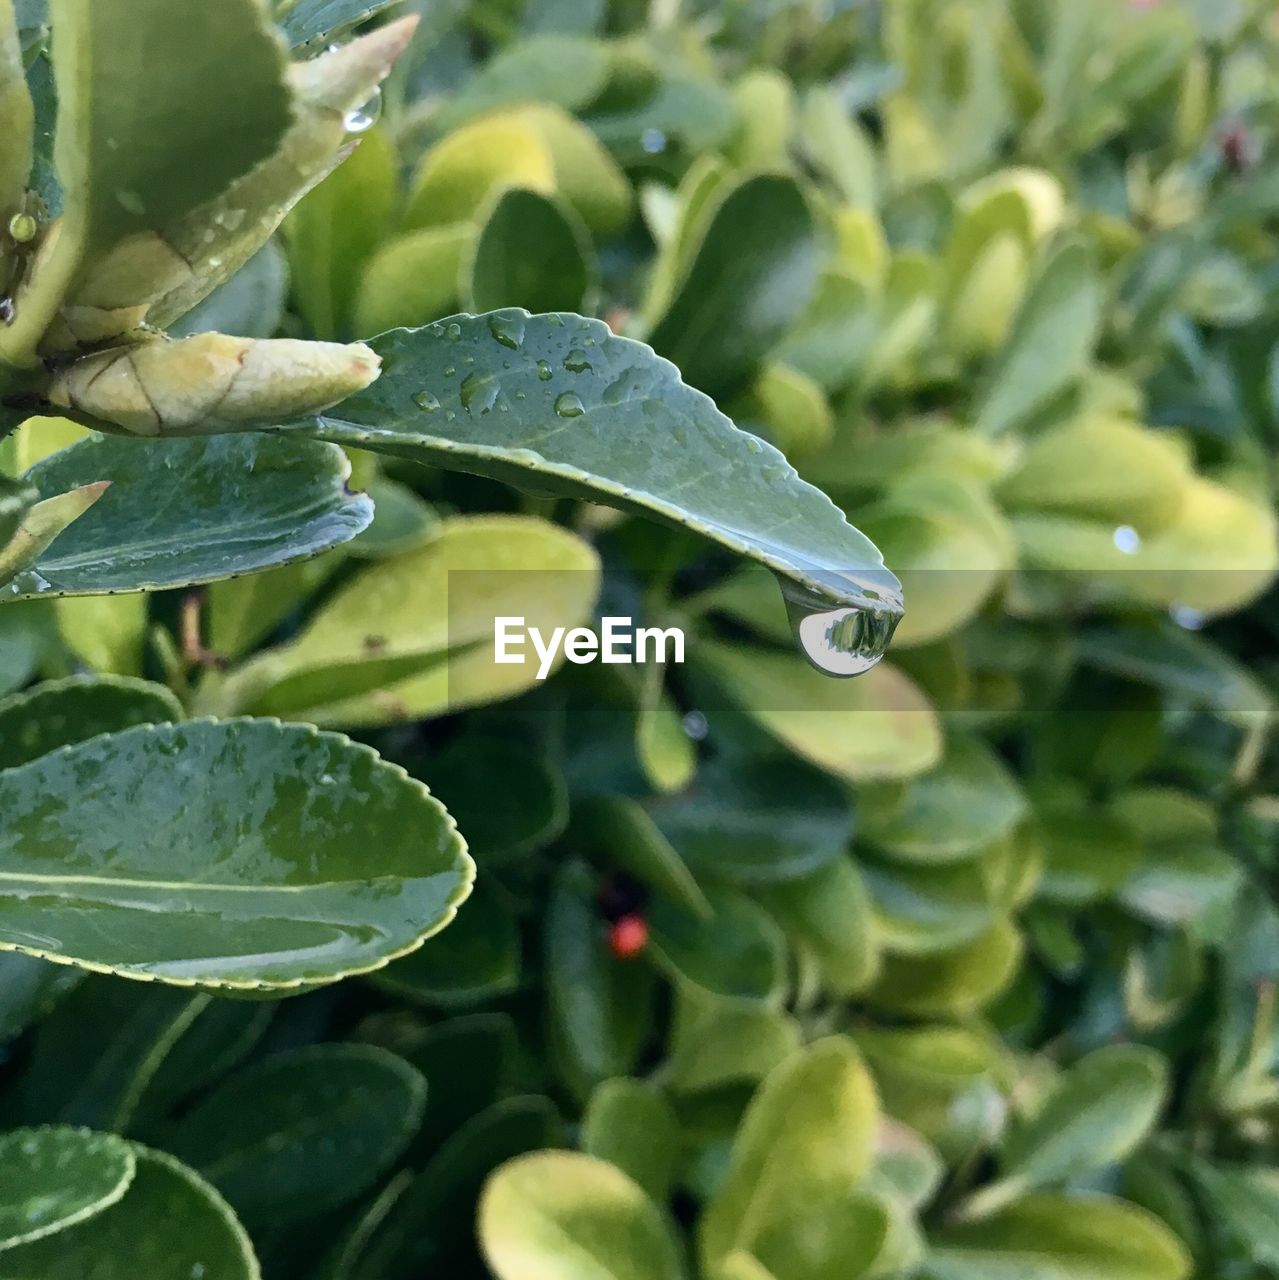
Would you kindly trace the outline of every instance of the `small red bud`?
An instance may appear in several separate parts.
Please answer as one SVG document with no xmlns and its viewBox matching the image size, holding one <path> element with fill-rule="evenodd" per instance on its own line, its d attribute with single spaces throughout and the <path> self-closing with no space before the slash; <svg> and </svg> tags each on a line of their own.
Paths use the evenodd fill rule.
<svg viewBox="0 0 1279 1280">
<path fill-rule="evenodd" d="M 649 930 L 647 922 L 643 916 L 636 914 L 620 917 L 612 926 L 610 932 L 610 947 L 617 959 L 628 960 L 635 958 L 645 950 L 649 940 Z"/>
</svg>

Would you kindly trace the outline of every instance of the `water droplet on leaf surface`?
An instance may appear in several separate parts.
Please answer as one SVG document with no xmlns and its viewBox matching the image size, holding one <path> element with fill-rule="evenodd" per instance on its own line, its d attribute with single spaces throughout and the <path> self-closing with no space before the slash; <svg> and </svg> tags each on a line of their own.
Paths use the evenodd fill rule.
<svg viewBox="0 0 1279 1280">
<path fill-rule="evenodd" d="M 565 369 L 574 373 L 588 372 L 593 369 L 585 352 L 575 349 L 570 351 L 564 362 Z"/>
<path fill-rule="evenodd" d="M 512 350 L 519 350 L 524 342 L 526 327 L 523 317 L 516 315 L 498 315 L 490 317 L 489 327 L 493 337 L 502 345 Z"/>
<path fill-rule="evenodd" d="M 575 394 L 570 392 L 560 395 L 555 403 L 555 412 L 562 418 L 570 419 L 582 416 L 585 412 L 585 408 L 581 399 Z"/>
<path fill-rule="evenodd" d="M 415 404 L 425 412 L 432 413 L 440 409 L 440 403 L 437 397 L 429 391 L 424 390 L 415 394 L 412 398 Z"/>
</svg>

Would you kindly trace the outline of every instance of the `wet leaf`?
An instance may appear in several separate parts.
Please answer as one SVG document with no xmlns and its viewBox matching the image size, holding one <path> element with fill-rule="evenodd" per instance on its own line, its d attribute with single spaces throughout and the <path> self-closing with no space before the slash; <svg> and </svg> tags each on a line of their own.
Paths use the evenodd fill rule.
<svg viewBox="0 0 1279 1280">
<path fill-rule="evenodd" d="M 469 890 L 473 867 L 447 814 L 422 786 L 343 737 L 264 720 L 137 728 L 96 738 L 0 775 L 0 803 L 8 817 L 0 848 L 0 946 L 136 978 L 241 989 L 294 988 L 378 968 L 447 924 Z"/>
</svg>

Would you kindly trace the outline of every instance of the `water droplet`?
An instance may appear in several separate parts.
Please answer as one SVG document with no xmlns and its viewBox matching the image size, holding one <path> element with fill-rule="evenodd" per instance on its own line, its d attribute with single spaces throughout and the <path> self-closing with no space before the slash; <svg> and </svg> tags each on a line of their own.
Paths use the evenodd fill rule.
<svg viewBox="0 0 1279 1280">
<path fill-rule="evenodd" d="M 437 397 L 429 391 L 424 390 L 415 394 L 412 398 L 415 404 L 425 412 L 432 413 L 440 409 L 440 403 Z"/>
<path fill-rule="evenodd" d="M 473 417 L 486 415 L 493 409 L 500 391 L 500 385 L 495 378 L 476 373 L 467 377 L 462 384 L 460 393 L 463 405 Z"/>
<path fill-rule="evenodd" d="M 564 361 L 564 367 L 568 372 L 580 373 L 593 371 L 587 355 L 579 349 L 571 350 Z"/>
<path fill-rule="evenodd" d="M 446 332 L 448 339 L 452 341 L 456 341 L 460 339 L 462 335 L 462 329 L 459 323 L 454 322 L 448 325 Z"/>
<path fill-rule="evenodd" d="M 756 437 L 752 435 L 746 435 L 746 447 L 748 451 L 753 454 L 758 454 L 762 452 L 763 445 L 761 441 Z"/>
<path fill-rule="evenodd" d="M 1207 615 L 1191 606 L 1177 605 L 1170 610 L 1170 616 L 1176 624 L 1186 630 L 1197 631 L 1203 629 L 1207 622 Z"/>
<path fill-rule="evenodd" d="M 542 360 L 538 362 L 538 375 L 540 381 L 547 382 L 553 378 L 553 371 L 548 362 Z"/>
<path fill-rule="evenodd" d="M 617 406 L 627 399 L 630 389 L 630 382 L 631 374 L 627 373 L 618 378 L 605 389 L 602 398 L 604 403 L 609 406 Z"/>
<path fill-rule="evenodd" d="M 1114 546 L 1124 554 L 1129 555 L 1137 554 L 1141 547 L 1141 538 L 1138 532 L 1131 526 L 1123 525 L 1116 528 L 1113 535 Z"/>
<path fill-rule="evenodd" d="M 8 232 L 11 239 L 18 244 L 28 244 L 35 239 L 39 229 L 39 225 L 36 219 L 27 213 L 19 213 L 12 217 L 8 225 Z"/>
<path fill-rule="evenodd" d="M 456 376 L 456 367 L 451 365 L 444 368 L 444 376 L 449 378 Z"/>
<path fill-rule="evenodd" d="M 644 131 L 641 137 L 641 144 L 645 152 L 652 154 L 661 154 L 668 147 L 668 140 L 666 135 L 661 129 L 649 128 Z"/>
<path fill-rule="evenodd" d="M 118 202 L 127 212 L 135 216 L 140 217 L 144 215 L 146 207 L 142 198 L 137 192 L 126 189 L 117 189 L 115 194 Z"/>
<path fill-rule="evenodd" d="M 489 320 L 490 331 L 495 339 L 502 345 L 512 350 L 519 350 L 524 342 L 526 330 L 526 323 L 523 317 L 517 314 L 494 314 Z"/>
<path fill-rule="evenodd" d="M 381 117 L 382 109 L 382 95 L 379 88 L 368 101 L 361 106 L 347 113 L 344 119 L 344 126 L 348 134 L 361 134 L 373 128 Z"/>
<path fill-rule="evenodd" d="M 689 712 L 683 717 L 682 724 L 683 730 L 687 737 L 696 742 L 705 740 L 709 732 L 709 725 L 706 715 L 700 711 L 694 710 Z"/>
<path fill-rule="evenodd" d="M 580 397 L 573 393 L 568 392 L 559 396 L 555 403 L 555 412 L 562 418 L 570 419 L 582 416 L 585 412 L 585 407 Z"/>
<path fill-rule="evenodd" d="M 886 654 L 900 619 L 900 613 L 846 605 L 833 605 L 829 600 L 790 581 L 780 582 L 792 631 L 799 649 L 811 665 L 825 674 L 846 678 L 863 674 L 878 664 Z"/>
</svg>

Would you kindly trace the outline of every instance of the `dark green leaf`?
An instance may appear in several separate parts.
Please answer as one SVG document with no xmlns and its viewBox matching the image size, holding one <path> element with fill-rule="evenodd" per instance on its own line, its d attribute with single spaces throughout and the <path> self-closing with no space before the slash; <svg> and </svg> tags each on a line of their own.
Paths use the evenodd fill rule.
<svg viewBox="0 0 1279 1280">
<path fill-rule="evenodd" d="M 340 451 L 257 435 L 238 435 L 201 439 L 148 442 L 102 437 L 87 439 L 40 462 L 28 475 L 46 497 L 89 483 L 108 479 L 113 487 L 37 560 L 35 567 L 0 589 L 0 600 L 129 592 L 207 582 L 304 559 L 352 538 L 371 523 L 373 512 L 369 499 L 345 491 L 350 465 Z"/>
<path fill-rule="evenodd" d="M 138 978 L 245 989 L 298 987 L 380 967 L 447 924 L 469 889 L 473 866 L 447 813 L 418 783 L 343 737 L 266 720 L 140 728 L 103 736 L 0 774 L 0 808 L 8 815 L 0 846 L 0 946 Z"/>
</svg>

